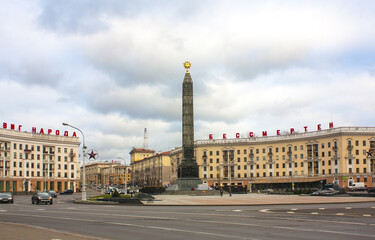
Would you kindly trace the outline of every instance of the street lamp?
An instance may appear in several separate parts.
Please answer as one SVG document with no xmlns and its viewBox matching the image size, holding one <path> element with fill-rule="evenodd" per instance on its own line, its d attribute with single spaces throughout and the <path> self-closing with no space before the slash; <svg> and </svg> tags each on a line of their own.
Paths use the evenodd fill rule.
<svg viewBox="0 0 375 240">
<path fill-rule="evenodd" d="M 83 151 L 83 162 L 82 183 L 83 181 L 82 188 L 82 194 L 81 198 L 83 201 L 87 200 L 86 193 L 86 183 L 85 166 L 85 162 L 86 152 L 85 152 L 87 147 L 85 145 L 85 141 L 83 132 L 78 128 L 73 126 L 66 123 L 62 123 L 63 126 L 68 126 L 77 130 L 82 134 L 83 140 L 82 153 Z"/>
</svg>

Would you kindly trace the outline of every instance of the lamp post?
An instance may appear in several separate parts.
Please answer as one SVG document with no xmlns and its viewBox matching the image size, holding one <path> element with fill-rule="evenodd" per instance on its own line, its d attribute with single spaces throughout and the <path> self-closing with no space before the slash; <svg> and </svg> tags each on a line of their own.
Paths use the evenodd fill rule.
<svg viewBox="0 0 375 240">
<path fill-rule="evenodd" d="M 86 183 L 85 166 L 86 149 L 87 147 L 85 145 L 85 140 L 83 132 L 78 128 L 73 126 L 66 123 L 62 123 L 62 125 L 67 126 L 68 126 L 77 130 L 82 134 L 83 139 L 82 143 L 83 142 L 82 150 L 83 154 L 83 163 L 82 180 L 82 193 L 81 198 L 83 201 L 87 200 L 86 193 Z"/>
</svg>

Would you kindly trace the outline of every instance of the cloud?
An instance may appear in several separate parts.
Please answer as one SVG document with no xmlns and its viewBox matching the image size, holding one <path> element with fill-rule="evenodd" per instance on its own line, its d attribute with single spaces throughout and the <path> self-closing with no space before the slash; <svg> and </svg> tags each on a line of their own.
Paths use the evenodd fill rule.
<svg viewBox="0 0 375 240">
<path fill-rule="evenodd" d="M 126 156 L 133 146 L 139 147 L 143 146 L 143 129 L 147 128 L 149 132 L 149 147 L 157 150 L 166 151 L 181 145 L 181 99 L 184 70 L 181 64 L 188 59 L 192 64 L 191 73 L 194 83 L 194 91 L 196 139 L 207 138 L 209 132 L 219 136 L 223 133 L 234 134 L 252 131 L 302 129 L 306 125 L 312 128 L 333 120 L 337 126 L 350 125 L 370 126 L 374 121 L 374 112 L 370 98 L 374 87 L 375 19 L 374 14 L 375 4 L 370 1 L 351 2 L 333 1 L 329 2 L 269 1 L 258 2 L 248 1 L 197 1 L 181 2 L 159 1 L 68 1 L 17 1 L 3 2 L 0 11 L 0 95 L 4 105 L 0 111 L 6 117 L 3 121 L 23 124 L 27 130 L 33 126 L 62 129 L 61 122 L 67 122 L 82 129 L 90 146 L 99 151 L 101 159 L 112 159 L 118 156 Z"/>
</svg>

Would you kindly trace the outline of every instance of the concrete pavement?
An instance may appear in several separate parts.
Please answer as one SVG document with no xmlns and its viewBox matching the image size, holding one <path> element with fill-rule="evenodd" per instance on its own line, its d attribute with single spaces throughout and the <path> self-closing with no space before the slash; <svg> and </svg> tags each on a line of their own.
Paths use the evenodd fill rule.
<svg viewBox="0 0 375 240">
<path fill-rule="evenodd" d="M 375 202 L 375 197 L 360 197 L 338 196 L 326 196 L 288 195 L 265 194 L 259 193 L 253 193 L 251 194 L 234 194 L 230 197 L 228 194 L 224 194 L 223 197 L 219 196 L 205 195 L 207 196 L 178 195 L 154 195 L 155 199 L 154 201 L 143 201 L 143 204 L 151 206 L 153 205 L 178 206 L 199 206 L 212 205 L 216 206 L 235 205 L 269 205 L 292 204 L 306 204 L 329 203 L 343 203 L 366 202 Z"/>
</svg>

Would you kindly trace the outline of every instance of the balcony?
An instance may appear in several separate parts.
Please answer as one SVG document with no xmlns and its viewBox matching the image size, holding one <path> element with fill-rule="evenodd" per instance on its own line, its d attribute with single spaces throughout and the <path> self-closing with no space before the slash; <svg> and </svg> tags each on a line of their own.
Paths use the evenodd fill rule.
<svg viewBox="0 0 375 240">
<path fill-rule="evenodd" d="M 354 159 L 355 158 L 354 155 L 350 154 L 348 154 L 344 157 L 347 159 Z"/>
<path fill-rule="evenodd" d="M 11 150 L 9 148 L 1 147 L 0 146 L 0 151 L 4 151 L 9 152 Z"/>
</svg>

